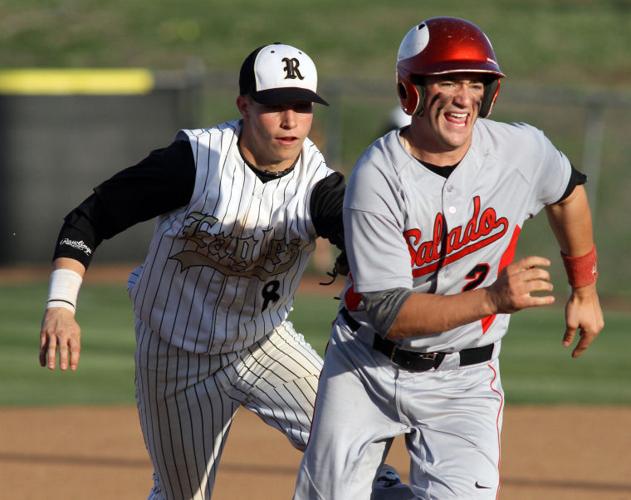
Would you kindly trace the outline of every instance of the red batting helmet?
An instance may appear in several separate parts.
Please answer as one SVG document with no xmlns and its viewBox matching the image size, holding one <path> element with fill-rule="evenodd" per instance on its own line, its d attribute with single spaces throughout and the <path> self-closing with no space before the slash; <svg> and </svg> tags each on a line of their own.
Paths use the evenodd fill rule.
<svg viewBox="0 0 631 500">
<path fill-rule="evenodd" d="M 411 29 L 402 40 L 397 57 L 397 88 L 403 110 L 409 115 L 422 114 L 423 96 L 423 77 L 427 76 L 463 72 L 481 73 L 489 76 L 479 114 L 482 118 L 490 115 L 494 103 L 499 93 L 500 79 L 505 76 L 500 69 L 490 41 L 480 28 L 474 24 L 463 19 L 448 17 L 436 17 L 425 20 Z"/>
</svg>

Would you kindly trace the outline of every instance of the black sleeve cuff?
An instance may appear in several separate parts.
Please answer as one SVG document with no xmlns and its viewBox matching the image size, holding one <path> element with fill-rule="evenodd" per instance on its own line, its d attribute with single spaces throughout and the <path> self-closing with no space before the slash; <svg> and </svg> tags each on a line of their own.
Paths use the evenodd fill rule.
<svg viewBox="0 0 631 500">
<path fill-rule="evenodd" d="M 98 233 L 95 222 L 90 217 L 89 213 L 94 217 L 98 217 L 98 201 L 95 195 L 92 195 L 65 217 L 65 221 L 61 229 L 55 246 L 53 258 L 65 257 L 74 259 L 79 261 L 87 268 L 91 262 L 94 252 L 103 239 Z"/>
<path fill-rule="evenodd" d="M 587 182 L 587 176 L 581 172 L 575 169 L 575 168 L 572 164 L 571 169 L 571 176 L 569 180 L 568 185 L 564 193 L 561 197 L 555 204 L 559 203 L 568 197 L 572 193 L 576 186 L 584 184 Z"/>
</svg>

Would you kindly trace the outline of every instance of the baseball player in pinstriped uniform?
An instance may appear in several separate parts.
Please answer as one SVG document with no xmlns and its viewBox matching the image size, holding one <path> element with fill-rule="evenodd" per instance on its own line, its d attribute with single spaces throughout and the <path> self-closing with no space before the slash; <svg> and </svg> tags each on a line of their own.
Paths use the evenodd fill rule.
<svg viewBox="0 0 631 500">
<path fill-rule="evenodd" d="M 211 496 L 220 457 L 236 411 L 241 405 L 258 414 L 266 423 L 284 433 L 298 450 L 306 447 L 322 359 L 287 320 L 297 288 L 319 235 L 343 249 L 342 208 L 344 177 L 328 168 L 318 148 L 307 138 L 312 125 L 312 102 L 327 104 L 317 93 L 317 70 L 309 55 L 290 45 L 274 44 L 256 48 L 243 62 L 239 77 L 240 93 L 236 103 L 242 118 L 206 129 L 181 130 L 168 148 L 156 150 L 137 165 L 124 170 L 94 189 L 94 194 L 67 215 L 56 245 L 48 301 L 40 336 L 40 364 L 54 370 L 58 354 L 61 370 L 78 368 L 81 333 L 74 317 L 81 280 L 99 243 L 138 222 L 158 217 L 145 262 L 130 274 L 128 286 L 134 309 L 136 333 L 136 395 L 143 436 L 154 467 L 154 483 L 149 499 L 205 499 Z M 385 495 L 405 485 L 374 487 Z"/>
<path fill-rule="evenodd" d="M 81 279 L 98 244 L 137 222 L 158 216 L 156 227 L 145 262 L 130 275 L 129 287 L 136 318 L 136 387 L 141 426 L 154 467 L 154 485 L 149 498 L 210 498 L 221 453 L 236 410 L 243 405 L 286 435 L 297 449 L 306 447 L 321 359 L 287 320 L 296 290 L 319 235 L 342 247 L 341 206 L 344 186 L 343 177 L 329 169 L 317 147 L 307 138 L 312 122 L 312 102 L 327 104 L 316 92 L 317 78 L 314 62 L 303 52 L 289 45 L 275 44 L 257 49 L 243 62 L 237 106 L 243 118 L 206 129 L 180 131 L 171 146 L 152 152 L 146 159 L 95 188 L 95 193 L 67 216 L 56 246 L 49 301 L 42 326 L 40 362 L 54 370 L 58 351 L 61 369 L 76 369 L 79 361 L 79 328 L 73 317 Z"/>
<path fill-rule="evenodd" d="M 512 262 L 522 223 L 544 208 L 561 250 L 572 292 L 566 307 L 566 330 L 562 344 L 568 348 L 579 334 L 572 356 L 582 355 L 604 326 L 596 288 L 596 258 L 589 207 L 583 184 L 585 179 L 539 130 L 525 124 L 504 124 L 486 119 L 497 96 L 502 75 L 488 38 L 476 25 L 458 18 L 431 18 L 410 29 L 401 43 L 397 63 L 398 90 L 402 107 L 412 118 L 411 125 L 391 132 L 374 142 L 357 162 L 349 181 L 344 203 L 345 242 L 351 270 L 321 374 L 311 436 L 297 480 L 295 499 L 368 499 L 370 485 L 362 471 L 376 470 L 394 436 L 404 435 L 411 459 L 410 482 L 416 499 L 496 498 L 499 486 L 500 433 L 504 401 L 498 359 L 502 337 L 506 334 L 511 312 L 553 303 L 547 258 L 531 256 Z M 345 412 L 349 401 L 353 401 L 354 413 Z"/>
</svg>

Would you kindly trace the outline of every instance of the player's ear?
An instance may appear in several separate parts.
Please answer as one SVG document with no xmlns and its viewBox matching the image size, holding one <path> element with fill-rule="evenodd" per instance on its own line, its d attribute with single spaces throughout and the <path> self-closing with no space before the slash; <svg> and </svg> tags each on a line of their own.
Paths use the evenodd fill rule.
<svg viewBox="0 0 631 500">
<path fill-rule="evenodd" d="M 244 118 L 247 117 L 249 110 L 250 101 L 249 97 L 241 95 L 239 95 L 236 100 L 236 105 L 240 113 Z"/>
</svg>

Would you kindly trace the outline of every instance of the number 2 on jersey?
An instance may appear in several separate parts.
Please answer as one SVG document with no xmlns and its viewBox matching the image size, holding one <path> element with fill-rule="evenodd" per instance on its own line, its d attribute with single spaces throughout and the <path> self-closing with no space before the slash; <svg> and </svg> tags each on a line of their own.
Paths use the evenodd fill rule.
<svg viewBox="0 0 631 500">
<path fill-rule="evenodd" d="M 484 280 L 488 274 L 490 268 L 489 264 L 485 263 L 479 263 L 470 270 L 467 274 L 465 278 L 470 281 L 462 288 L 463 293 L 465 291 L 471 290 L 479 286 Z"/>
</svg>

